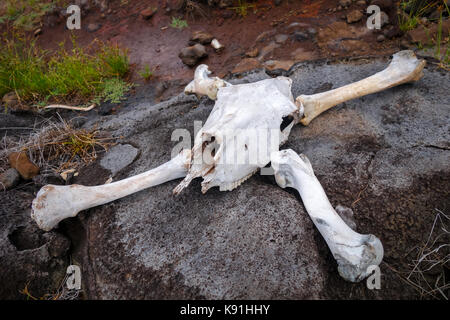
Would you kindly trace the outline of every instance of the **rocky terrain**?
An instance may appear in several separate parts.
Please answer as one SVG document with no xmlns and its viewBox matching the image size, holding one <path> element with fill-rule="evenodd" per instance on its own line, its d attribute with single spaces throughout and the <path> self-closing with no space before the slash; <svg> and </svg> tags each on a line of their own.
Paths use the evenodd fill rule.
<svg viewBox="0 0 450 320">
<path fill-rule="evenodd" d="M 342 205 L 359 233 L 373 233 L 381 239 L 385 252 L 380 290 L 369 290 L 364 281 L 356 284 L 344 281 L 338 275 L 335 262 L 324 241 L 309 218 L 296 191 L 279 189 L 272 177 L 256 175 L 232 192 L 223 192 L 213 189 L 202 195 L 198 179 L 177 198 L 171 194 L 178 181 L 173 181 L 84 212 L 61 223 L 59 228 L 47 233 L 41 232 L 30 218 L 30 203 L 40 187 L 39 183 L 26 183 L 0 193 L 0 298 L 25 298 L 19 291 L 26 287 L 36 298 L 55 291 L 61 286 L 68 264 L 75 263 L 82 269 L 82 299 L 182 299 L 195 298 L 218 299 L 311 299 L 324 298 L 361 299 L 398 299 L 437 298 L 438 293 L 426 294 L 406 280 L 415 258 L 413 249 L 424 245 L 438 211 L 448 214 L 450 159 L 448 108 L 450 101 L 448 94 L 449 74 L 429 63 L 420 81 L 342 104 L 323 114 L 306 127 L 299 125 L 293 129 L 288 143 L 282 146 L 307 155 L 333 206 Z M 88 185 L 103 184 L 110 177 L 116 180 L 145 171 L 169 160 L 172 147 L 171 134 L 174 129 L 187 128 L 193 136 L 193 121 L 205 121 L 213 106 L 212 100 L 179 94 L 163 102 L 156 102 L 155 91 L 141 87 L 113 114 L 90 110 L 79 125 L 88 128 L 94 125 L 117 138 L 118 145 L 80 172 L 70 182 Z M 356 81 L 383 69 L 388 61 L 388 56 L 376 58 L 339 59 L 296 63 L 287 70 L 275 72 L 293 79 L 293 96 L 323 91 Z M 233 83 L 252 82 L 274 76 L 273 72 L 258 68 L 252 71 L 228 76 L 227 80 Z M 27 126 L 35 120 L 12 115 L 0 115 L 1 125 Z M 426 272 L 424 276 L 435 280 L 440 275 L 450 276 L 448 266 L 444 264 Z"/>
</svg>

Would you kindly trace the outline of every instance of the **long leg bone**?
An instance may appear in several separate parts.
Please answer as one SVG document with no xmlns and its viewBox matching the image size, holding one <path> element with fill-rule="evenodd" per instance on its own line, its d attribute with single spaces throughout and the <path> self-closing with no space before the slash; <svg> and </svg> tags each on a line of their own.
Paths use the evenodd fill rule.
<svg viewBox="0 0 450 320">
<path fill-rule="evenodd" d="M 274 168 L 276 181 L 282 188 L 289 187 L 297 189 L 308 213 L 325 240 L 338 264 L 338 269 L 339 273 L 344 279 L 354 282 L 360 281 L 368 276 L 367 269 L 370 265 L 379 265 L 383 256 L 383 247 L 379 239 L 373 235 L 363 235 L 356 232 L 349 227 L 345 223 L 332 207 L 319 181 L 315 176 L 311 165 L 307 157 L 302 154 L 300 156 L 290 149 L 272 153 L 271 158 L 272 167 Z"/>
<path fill-rule="evenodd" d="M 41 188 L 32 204 L 32 211 L 31 216 L 42 230 L 48 231 L 55 227 L 59 222 L 66 218 L 76 216 L 80 211 L 110 202 L 150 187 L 158 185 L 174 179 L 181 178 L 185 176 L 189 167 L 191 156 L 190 150 L 183 150 L 179 155 L 168 162 L 156 168 L 140 174 L 114 183 L 97 186 L 67 185 L 68 186 L 47 185 Z"/>
<path fill-rule="evenodd" d="M 306 126 L 316 117 L 330 108 L 346 101 L 366 95 L 384 90 L 401 84 L 419 80 L 423 75 L 422 71 L 426 63 L 425 60 L 418 60 L 411 50 L 404 50 L 393 55 L 393 59 L 386 69 L 360 81 L 329 91 L 312 95 L 300 95 L 296 100 L 297 105 L 303 105 L 304 109 L 304 117 L 300 122 Z"/>
<path fill-rule="evenodd" d="M 186 87 L 184 91 L 187 94 L 196 94 L 197 96 L 201 96 L 206 95 L 212 100 L 216 100 L 219 88 L 232 85 L 227 82 L 217 77 L 210 78 L 209 75 L 212 73 L 209 70 L 207 65 L 201 64 L 196 68 L 194 76 L 194 80 L 189 83 Z"/>
</svg>

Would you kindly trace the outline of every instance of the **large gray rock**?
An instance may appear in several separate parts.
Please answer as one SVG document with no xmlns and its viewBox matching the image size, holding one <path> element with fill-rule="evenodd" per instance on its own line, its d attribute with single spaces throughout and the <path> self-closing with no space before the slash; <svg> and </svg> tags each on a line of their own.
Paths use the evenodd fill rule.
<svg viewBox="0 0 450 320">
<path fill-rule="evenodd" d="M 340 298 L 394 298 L 417 297 L 414 289 L 398 279 L 398 275 L 382 264 L 382 291 L 368 290 L 365 283 L 355 284 L 346 282 L 339 277 L 334 260 L 320 235 L 314 228 L 296 193 L 278 188 L 272 178 L 256 175 L 235 190 L 223 193 L 215 189 L 201 195 L 200 182 L 196 181 L 177 198 L 170 193 L 179 181 L 164 184 L 81 214 L 79 218 L 90 241 L 76 254 L 83 261 L 85 290 L 90 298 L 201 298 L 226 299 L 249 298 L 255 299 Z M 450 167 L 448 108 L 450 101 L 447 93 L 448 73 L 426 70 L 424 78 L 415 84 L 408 84 L 346 103 L 323 114 L 307 127 L 296 126 L 286 146 L 308 156 L 333 205 L 341 204 L 354 210 L 353 220 L 359 232 L 376 234 L 382 240 L 385 250 L 385 260 L 401 269 L 407 267 L 409 262 L 404 256 L 414 246 L 419 244 L 430 229 L 437 208 L 449 208 L 448 186 Z M 127 177 L 153 168 L 169 159 L 171 148 L 177 143 L 170 140 L 172 130 L 186 127 L 193 137 L 193 121 L 206 121 L 214 102 L 181 95 L 155 106 L 142 102 L 125 114 L 105 118 L 102 127 L 135 143 L 143 154 L 131 167 Z M 358 62 L 341 64 L 301 63 L 291 69 L 294 96 L 313 93 L 322 88 L 336 87 L 358 80 L 383 69 L 387 60 L 375 60 L 364 65 Z M 268 77 L 261 70 L 231 83 L 255 81 Z"/>
</svg>

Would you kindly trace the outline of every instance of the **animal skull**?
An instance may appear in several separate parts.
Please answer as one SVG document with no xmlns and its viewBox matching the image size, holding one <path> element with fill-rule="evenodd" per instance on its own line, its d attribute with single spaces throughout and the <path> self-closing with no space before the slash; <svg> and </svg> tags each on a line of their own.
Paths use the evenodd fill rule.
<svg viewBox="0 0 450 320">
<path fill-rule="evenodd" d="M 292 120 L 300 118 L 301 112 L 295 104 L 291 91 L 292 80 L 285 77 L 278 77 L 274 79 L 269 79 L 247 84 L 224 86 L 218 92 L 217 101 L 210 115 L 201 129 L 197 134 L 192 151 L 192 160 L 189 172 L 185 179 L 175 188 L 174 193 L 179 194 L 195 177 L 203 176 L 202 189 L 203 194 L 211 187 L 218 186 L 221 191 L 232 190 L 238 186 L 252 175 L 261 167 L 263 167 L 270 162 L 270 152 L 278 149 L 279 145 L 286 141 L 295 122 L 294 120 L 281 132 L 280 127 L 285 117 L 291 116 Z M 266 97 L 270 91 L 270 100 Z M 237 156 L 244 160 L 239 162 Z M 252 155 L 257 155 L 252 160 Z M 272 142 L 271 147 L 267 146 Z"/>
<path fill-rule="evenodd" d="M 336 212 L 331 205 L 320 183 L 314 174 L 311 164 L 307 157 L 302 154 L 300 156 L 290 149 L 272 153 L 271 158 L 271 163 L 275 173 L 275 177 L 278 184 L 281 188 L 290 187 L 295 188 L 299 193 L 306 209 L 313 222 L 316 226 L 324 238 L 338 264 L 338 270 L 340 275 L 348 281 L 357 282 L 368 276 L 368 270 L 369 266 L 378 266 L 383 258 L 383 247 L 380 240 L 373 235 L 363 235 L 356 232 L 349 227 Z"/>
</svg>

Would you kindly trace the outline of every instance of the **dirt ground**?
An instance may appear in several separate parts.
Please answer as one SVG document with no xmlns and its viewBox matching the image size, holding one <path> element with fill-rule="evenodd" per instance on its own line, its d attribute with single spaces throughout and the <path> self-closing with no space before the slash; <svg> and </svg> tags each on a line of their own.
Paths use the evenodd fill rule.
<svg viewBox="0 0 450 320">
<path fill-rule="evenodd" d="M 328 45 L 331 38 L 341 40 L 342 35 L 340 23 L 346 24 L 345 17 L 348 12 L 355 9 L 363 10 L 365 6 L 353 4 L 350 8 L 332 12 L 328 11 L 339 6 L 339 0 L 325 1 L 282 1 L 278 7 L 270 0 L 255 1 L 255 6 L 249 9 L 247 14 L 244 18 L 231 8 L 220 9 L 203 6 L 201 15 L 197 12 L 185 14 L 173 10 L 167 13 L 165 9 L 171 4 L 163 0 L 155 1 L 136 0 L 123 4 L 119 1 L 112 1 L 107 12 L 102 12 L 97 6 L 82 14 L 82 30 L 69 31 L 65 27 L 65 20 L 48 17 L 37 42 L 46 49 L 53 49 L 63 40 L 69 45 L 72 33 L 83 46 L 96 39 L 112 41 L 128 49 L 131 63 L 135 65 L 135 70 L 140 70 L 147 65 L 154 70 L 154 81 L 165 80 L 190 80 L 195 70 L 184 65 L 178 57 L 180 50 L 187 46 L 192 32 L 198 30 L 210 33 L 224 45 L 226 49 L 218 54 L 207 45 L 209 56 L 201 62 L 207 64 L 214 73 L 220 76 L 230 73 L 239 62 L 245 57 L 245 53 L 254 48 L 270 48 L 269 44 L 274 41 L 274 36 L 279 34 L 291 36 L 283 43 L 279 44 L 260 60 L 287 60 L 297 62 L 322 58 L 333 57 L 389 54 L 399 50 L 399 39 L 386 40 L 382 42 L 376 42 L 377 33 L 368 31 L 363 20 L 350 26 L 351 30 L 343 30 L 349 33 L 343 41 L 351 45 L 335 46 Z M 316 32 L 331 26 L 331 32 L 324 32 L 324 36 L 297 41 L 293 36 L 295 31 L 313 28 Z M 187 19 L 188 27 L 181 30 L 169 26 L 173 16 Z M 150 6 L 159 8 L 151 19 L 145 21 L 139 13 Z M 93 33 L 87 30 L 88 24 L 100 24 L 99 29 Z M 133 75 L 133 81 L 141 81 L 136 71 Z"/>
</svg>

